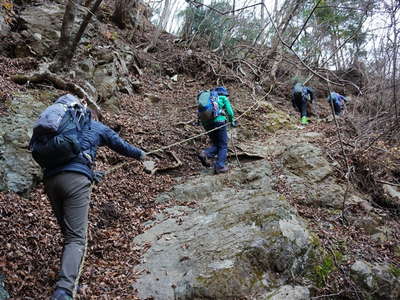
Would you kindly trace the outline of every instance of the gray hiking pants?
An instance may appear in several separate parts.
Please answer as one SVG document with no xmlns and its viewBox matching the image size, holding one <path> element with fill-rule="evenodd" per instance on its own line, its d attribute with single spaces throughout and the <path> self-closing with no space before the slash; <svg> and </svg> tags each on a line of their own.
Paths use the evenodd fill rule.
<svg viewBox="0 0 400 300">
<path fill-rule="evenodd" d="M 49 178 L 45 179 L 45 191 L 49 198 L 53 210 L 64 237 L 64 244 L 61 262 L 61 268 L 56 286 L 67 289 L 75 297 L 78 282 L 86 253 L 88 218 L 88 213 L 91 190 L 91 182 L 87 177 L 81 174 L 73 172 L 64 172 Z"/>
</svg>

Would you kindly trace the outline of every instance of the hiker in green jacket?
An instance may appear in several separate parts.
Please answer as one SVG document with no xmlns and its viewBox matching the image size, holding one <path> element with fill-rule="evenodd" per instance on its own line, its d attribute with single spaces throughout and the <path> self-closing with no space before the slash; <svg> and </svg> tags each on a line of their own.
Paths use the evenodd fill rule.
<svg viewBox="0 0 400 300">
<path fill-rule="evenodd" d="M 211 158 L 217 157 L 214 166 L 214 171 L 216 174 L 228 172 L 228 167 L 225 165 L 227 157 L 228 147 L 227 122 L 229 121 L 232 127 L 237 127 L 237 122 L 234 118 L 234 113 L 229 100 L 229 94 L 227 89 L 223 87 L 218 87 L 211 91 L 211 95 L 215 94 L 217 99 L 216 105 L 212 103 L 208 108 L 199 108 L 199 118 L 206 131 L 214 130 L 208 133 L 211 141 L 212 145 L 200 152 L 198 156 L 202 164 L 206 167 L 211 167 L 209 160 Z M 207 110 L 208 109 L 214 110 L 210 117 Z"/>
</svg>

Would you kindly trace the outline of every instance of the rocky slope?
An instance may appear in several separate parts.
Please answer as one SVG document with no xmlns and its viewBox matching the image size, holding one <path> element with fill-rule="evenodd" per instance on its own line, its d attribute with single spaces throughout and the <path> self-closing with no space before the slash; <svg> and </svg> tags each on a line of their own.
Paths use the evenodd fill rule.
<svg viewBox="0 0 400 300">
<path fill-rule="evenodd" d="M 54 74 L 61 80 L 81 86 L 101 108 L 104 121 L 130 142 L 149 151 L 178 142 L 203 132 L 202 128 L 195 126 L 195 96 L 199 90 L 223 83 L 230 89 L 232 101 L 241 126 L 230 132 L 230 173 L 213 177 L 196 159 L 196 152 L 207 144 L 207 138 L 202 136 L 150 156 L 159 169 L 154 175 L 145 173 L 141 164 L 132 162 L 111 172 L 101 184 L 94 187 L 90 216 L 90 242 L 79 294 L 80 299 L 242 299 L 309 299 L 314 296 L 328 296 L 340 299 L 399 299 L 400 251 L 398 244 L 400 233 L 398 220 L 386 210 L 375 205 L 369 196 L 361 193 L 341 176 L 338 153 L 329 152 L 331 143 L 336 142 L 333 123 L 321 121 L 304 128 L 297 125 L 297 117 L 288 104 L 288 83 L 274 85 L 269 94 L 259 85 L 251 92 L 254 78 L 238 77 L 229 61 L 223 63 L 212 53 L 200 47 L 187 48 L 175 41 L 174 37 L 163 32 L 153 53 L 141 51 L 151 40 L 154 29 L 148 28 L 135 35 L 118 29 L 108 22 L 109 8 L 103 7 L 84 37 L 72 70 L 66 74 Z M 0 299 L 5 299 L 8 292 L 12 298 L 41 298 L 50 296 L 57 272 L 61 238 L 39 181 L 41 174 L 27 149 L 33 121 L 41 110 L 56 96 L 67 91 L 53 81 L 14 83 L 12 75 L 28 75 L 43 72 L 54 54 L 63 6 L 59 1 L 21 8 L 19 22 L 23 25 L 11 31 L 3 8 L 0 20 L 1 35 L 5 36 L 2 51 L 11 57 L 0 57 L 0 93 L 0 228 L 4 247 L 0 247 L 0 273 L 5 275 L 5 291 L 0 283 Z M 96 168 L 106 171 L 126 160 L 108 150 L 100 150 Z M 324 106 L 319 106 L 320 116 L 329 115 Z M 391 185 L 394 199 L 399 192 Z M 291 73 L 283 71 L 287 81 Z"/>
</svg>

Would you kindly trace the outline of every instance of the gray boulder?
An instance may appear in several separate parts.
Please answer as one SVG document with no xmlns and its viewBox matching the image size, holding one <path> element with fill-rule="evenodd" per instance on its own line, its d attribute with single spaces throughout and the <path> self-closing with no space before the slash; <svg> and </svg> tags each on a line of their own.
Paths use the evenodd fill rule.
<svg viewBox="0 0 400 300">
<path fill-rule="evenodd" d="M 319 182 L 327 177 L 332 174 L 333 170 L 328 161 L 323 157 L 320 149 L 308 143 L 299 143 L 297 144 L 293 144 L 287 148 L 283 155 L 283 160 L 284 166 L 297 176 L 305 178 L 312 182 Z"/>
<path fill-rule="evenodd" d="M 301 286 L 295 286 L 285 285 L 267 294 L 265 299 L 272 300 L 306 300 L 310 299 L 310 292 L 308 288 Z"/>
<path fill-rule="evenodd" d="M 400 299 L 400 269 L 394 266 L 385 264 L 373 264 L 359 260 L 354 263 L 351 268 L 351 276 L 361 290 L 364 299 L 379 300 L 391 300 Z"/>
<path fill-rule="evenodd" d="M 345 188 L 341 184 L 337 183 L 330 163 L 325 159 L 321 150 L 312 144 L 305 142 L 301 142 L 287 146 L 282 153 L 282 164 L 281 166 L 287 186 L 291 189 L 292 195 L 298 199 L 299 203 L 319 207 L 336 208 L 342 208 L 345 195 Z M 346 195 L 346 205 L 362 202 L 363 200 L 357 193 L 351 192 Z"/>
<path fill-rule="evenodd" d="M 383 184 L 382 186 L 386 197 L 387 199 L 390 203 L 391 204 L 396 207 L 400 207 L 400 192 L 398 187 L 387 184 Z"/>
<path fill-rule="evenodd" d="M 266 161 L 254 162 L 239 170 L 233 170 L 228 174 L 216 176 L 209 175 L 193 179 L 186 183 L 178 185 L 170 192 L 159 197 L 159 201 L 173 199 L 179 204 L 196 202 L 198 206 L 193 208 L 181 205 L 171 208 L 157 218 L 143 234 L 135 238 L 134 243 L 152 245 L 144 255 L 143 262 L 135 270 L 140 276 L 134 285 L 141 299 L 152 297 L 156 299 L 231 299 L 252 295 L 254 299 L 265 299 L 266 295 L 278 287 L 286 285 L 292 276 L 303 272 L 311 266 L 310 258 L 315 252 L 309 233 L 303 222 L 283 197 L 271 189 L 271 167 Z M 307 294 L 306 287 L 302 294 Z"/>
<path fill-rule="evenodd" d="M 3 8 L 4 7 L 0 7 L 0 37 L 4 37 L 8 35 L 11 29 L 9 25 L 6 21 L 5 17 L 6 15 Z"/>
</svg>

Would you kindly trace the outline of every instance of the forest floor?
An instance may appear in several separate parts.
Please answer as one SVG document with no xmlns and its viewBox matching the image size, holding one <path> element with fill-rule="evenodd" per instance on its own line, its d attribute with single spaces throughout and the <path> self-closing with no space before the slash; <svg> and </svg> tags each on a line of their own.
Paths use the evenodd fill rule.
<svg viewBox="0 0 400 300">
<path fill-rule="evenodd" d="M 132 271 L 149 245 L 132 245 L 132 239 L 147 229 L 145 223 L 166 207 L 156 204 L 154 200 L 157 195 L 171 189 L 176 183 L 176 178 L 198 176 L 203 169 L 197 158 L 197 153 L 208 144 L 206 135 L 195 139 L 150 156 L 160 168 L 170 169 L 153 175 L 146 173 L 140 162 L 132 161 L 109 173 L 100 184 L 94 186 L 91 200 L 88 253 L 79 291 L 80 299 L 136 299 L 132 284 L 138 275 Z M 3 242 L 0 248 L 0 273 L 4 274 L 6 287 L 14 299 L 42 299 L 51 295 L 58 272 L 62 239 L 41 184 L 40 185 L 25 198 L 10 192 L 0 192 L 0 230 Z M 195 98 L 198 91 L 212 86 L 212 82 L 194 80 L 190 75 L 179 76 L 177 82 L 153 72 L 141 75 L 142 93 L 129 96 L 121 96 L 118 114 L 104 113 L 103 121 L 133 145 L 149 151 L 187 139 L 204 131 L 201 127 L 194 125 L 196 119 Z M 301 215 L 308 220 L 313 231 L 318 235 L 327 251 L 334 251 L 338 244 L 347 244 L 346 262 L 326 277 L 315 295 L 342 294 L 355 299 L 357 292 L 348 275 L 348 267 L 358 258 L 364 258 L 369 261 L 390 262 L 400 267 L 400 256 L 392 242 L 375 242 L 364 232 L 353 225 L 333 217 L 325 209 L 311 208 L 296 203 L 296 199 L 290 199 Z M 302 130 L 321 132 L 325 135 L 318 142 L 332 161 L 342 161 L 335 122 L 315 122 L 331 115 L 323 99 L 317 99 L 319 116 Z M 37 64 L 31 59 L 12 59 L 0 57 L 0 114 L 8 114 L 4 102 L 16 92 L 25 89 L 11 82 L 8 76 L 32 69 Z M 237 89 L 233 84 L 229 86 L 233 107 L 238 111 L 244 111 L 255 102 L 243 87 Z M 96 169 L 106 171 L 128 160 L 106 149 L 101 149 L 98 154 Z M 166 40 L 158 52 L 146 54 L 148 60 L 162 63 L 171 59 L 171 52 L 178 58 L 183 48 L 173 48 Z M 382 207 L 376 207 L 393 229 L 395 236 L 400 239 L 400 224 L 395 213 Z M 264 100 L 272 103 L 281 109 L 297 117 L 290 104 L 289 98 L 276 95 Z M 250 115 L 244 115 L 240 126 L 250 126 L 260 121 L 262 112 L 256 110 Z M 345 183 L 345 170 L 340 165 L 336 167 L 338 176 Z M 362 215 L 363 211 L 356 207 L 347 207 L 348 213 Z M 253 132 L 259 140 L 268 139 L 268 134 Z M 174 169 L 174 155 L 183 163 L 179 168 Z M 159 97 L 146 97 L 144 93 L 150 93 Z M 290 85 L 288 81 L 286 90 L 289 96 Z M 338 125 L 344 125 L 344 119 L 340 119 Z M 231 166 L 236 167 L 232 160 Z"/>
</svg>

